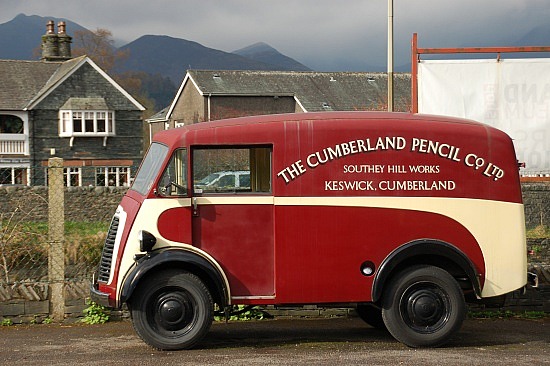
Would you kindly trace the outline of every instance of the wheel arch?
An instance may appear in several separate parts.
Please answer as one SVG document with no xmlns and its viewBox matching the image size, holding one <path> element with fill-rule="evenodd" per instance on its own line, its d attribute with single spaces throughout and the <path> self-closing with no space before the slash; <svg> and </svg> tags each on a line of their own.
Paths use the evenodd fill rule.
<svg viewBox="0 0 550 366">
<path fill-rule="evenodd" d="M 382 296 L 384 288 L 396 273 L 410 266 L 423 264 L 428 265 L 433 265 L 447 271 L 463 284 L 465 279 L 477 298 L 481 297 L 481 289 L 480 276 L 471 260 L 459 249 L 453 245 L 439 240 L 429 239 L 422 239 L 407 243 L 397 248 L 386 257 L 380 265 L 373 282 L 372 289 L 372 301 L 376 302 L 380 300 Z"/>
<path fill-rule="evenodd" d="M 120 303 L 129 302 L 135 290 L 143 279 L 153 275 L 159 270 L 165 270 L 174 268 L 187 271 L 196 275 L 202 280 L 210 291 L 214 301 L 222 308 L 230 304 L 230 295 L 228 285 L 225 279 L 225 275 L 208 259 L 203 257 L 196 253 L 182 249 L 173 248 L 164 250 L 162 249 L 149 253 L 138 260 L 136 264 L 127 274 L 122 286 L 120 298 Z"/>
</svg>

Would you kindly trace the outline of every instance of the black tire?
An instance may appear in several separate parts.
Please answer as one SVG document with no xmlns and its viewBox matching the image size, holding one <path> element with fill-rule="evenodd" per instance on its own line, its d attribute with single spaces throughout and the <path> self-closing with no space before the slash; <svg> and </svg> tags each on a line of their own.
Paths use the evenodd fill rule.
<svg viewBox="0 0 550 366">
<path fill-rule="evenodd" d="M 459 330 L 466 315 L 466 306 L 463 293 L 457 281 L 447 272 L 440 268 L 432 266 L 415 266 L 396 275 L 390 283 L 384 293 L 382 312 L 382 316 L 388 330 L 397 340 L 411 347 L 434 347 L 442 345 L 447 342 L 454 333 Z"/>
<path fill-rule="evenodd" d="M 356 309 L 358 315 L 364 322 L 373 327 L 378 329 L 385 330 L 387 329 L 382 316 L 382 309 L 373 304 L 359 304 Z"/>
<path fill-rule="evenodd" d="M 158 349 L 167 350 L 188 349 L 192 347 L 206 335 L 213 321 L 213 301 L 210 293 L 202 281 L 196 276 L 190 273 L 179 271 L 165 271 L 146 279 L 141 283 L 132 297 L 130 307 L 133 325 L 138 335 L 148 344 Z"/>
</svg>

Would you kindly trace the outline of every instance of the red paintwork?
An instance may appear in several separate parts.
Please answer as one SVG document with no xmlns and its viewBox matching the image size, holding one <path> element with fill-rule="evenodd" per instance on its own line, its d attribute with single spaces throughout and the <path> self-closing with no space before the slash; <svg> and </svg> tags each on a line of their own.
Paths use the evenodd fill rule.
<svg viewBox="0 0 550 366">
<path fill-rule="evenodd" d="M 191 243 L 192 241 L 190 228 L 191 214 L 191 207 L 179 207 L 177 208 L 172 208 L 165 211 L 158 217 L 157 226 L 160 234 L 165 238 L 172 241 L 184 243 Z"/>
<path fill-rule="evenodd" d="M 233 296 L 248 296 L 252 295 L 273 296 L 275 292 L 274 285 L 274 233 L 273 206 L 269 205 L 205 205 L 199 207 L 199 215 L 193 218 L 193 244 L 211 255 L 220 263 L 228 278 Z"/>
<path fill-rule="evenodd" d="M 422 238 L 430 238 L 456 245 L 478 266 L 478 273 L 485 273 L 483 256 L 476 241 L 462 225 L 444 216 L 423 212 L 387 209 L 347 207 L 279 206 L 275 208 L 277 227 L 276 232 L 277 242 L 285 245 L 278 245 L 276 258 L 277 268 L 277 301 L 283 303 L 304 303 L 351 302 L 370 301 L 373 276 L 366 277 L 360 273 L 360 265 L 368 259 L 378 266 L 389 253 L 401 245 Z"/>
<path fill-rule="evenodd" d="M 341 113 L 320 113 L 249 117 L 194 125 L 158 133 L 153 140 L 166 144 L 170 149 L 209 145 L 272 145 L 272 195 L 276 197 L 444 197 L 478 199 L 518 203 L 522 201 L 516 160 L 510 138 L 494 128 L 471 121 L 442 117 L 392 113 L 345 112 Z M 444 241 L 455 246 L 469 257 L 483 281 L 485 270 L 483 256 L 474 238 L 461 224 L 447 217 L 419 211 L 374 208 L 250 205 L 199 205 L 198 216 L 192 218 L 191 233 L 177 220 L 188 220 L 189 209 L 171 209 L 158 218 L 158 228 L 162 235 L 171 240 L 187 242 L 191 235 L 193 244 L 211 255 L 219 262 L 228 278 L 233 296 L 275 296 L 274 300 L 243 300 L 248 303 L 310 303 L 367 301 L 371 299 L 372 277 L 365 277 L 358 271 L 362 262 L 370 260 L 378 266 L 392 250 L 411 241 L 426 238 Z M 329 147 L 358 140 L 374 142 L 385 137 L 400 138 L 407 143 L 404 149 L 381 149 L 347 155 L 314 167 L 306 166 L 303 173 L 287 182 L 278 174 L 299 160 L 305 165 L 308 157 Z M 449 191 L 391 191 L 379 189 L 388 181 L 453 181 L 454 189 Z M 454 147 L 457 154 L 450 158 L 433 153 L 410 151 L 414 139 L 430 140 Z M 378 189 L 359 191 L 327 190 L 326 181 L 348 181 L 365 180 Z M 467 165 L 465 159 L 470 153 L 501 169 L 504 175 L 497 179 L 483 174 L 485 165 L 479 170 Z M 384 165 L 386 171 L 370 173 L 345 173 L 346 165 Z M 122 204 L 133 216 L 143 198 L 130 190 Z M 433 174 L 411 173 L 412 166 L 432 166 Z M 402 166 L 408 173 L 387 172 L 389 165 Z M 156 197 L 152 188 L 146 198 L 165 199 Z"/>
</svg>

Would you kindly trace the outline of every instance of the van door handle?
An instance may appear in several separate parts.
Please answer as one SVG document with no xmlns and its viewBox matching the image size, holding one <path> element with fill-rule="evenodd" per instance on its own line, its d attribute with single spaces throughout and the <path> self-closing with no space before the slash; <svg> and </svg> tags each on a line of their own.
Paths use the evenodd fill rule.
<svg viewBox="0 0 550 366">
<path fill-rule="evenodd" d="M 193 210 L 192 214 L 194 215 L 192 216 L 198 216 L 198 206 L 197 197 L 193 197 L 192 200 Z"/>
</svg>

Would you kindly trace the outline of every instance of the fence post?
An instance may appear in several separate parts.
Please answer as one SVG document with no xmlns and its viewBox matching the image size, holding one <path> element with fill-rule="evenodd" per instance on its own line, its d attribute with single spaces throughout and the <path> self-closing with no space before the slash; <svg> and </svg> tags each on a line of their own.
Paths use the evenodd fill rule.
<svg viewBox="0 0 550 366">
<path fill-rule="evenodd" d="M 65 312 L 64 285 L 64 275 L 65 269 L 64 256 L 64 196 L 63 173 L 63 159 L 59 158 L 50 158 L 48 161 L 48 236 L 49 242 L 48 265 L 48 272 L 50 287 L 50 316 L 57 321 L 63 321 Z"/>
</svg>

